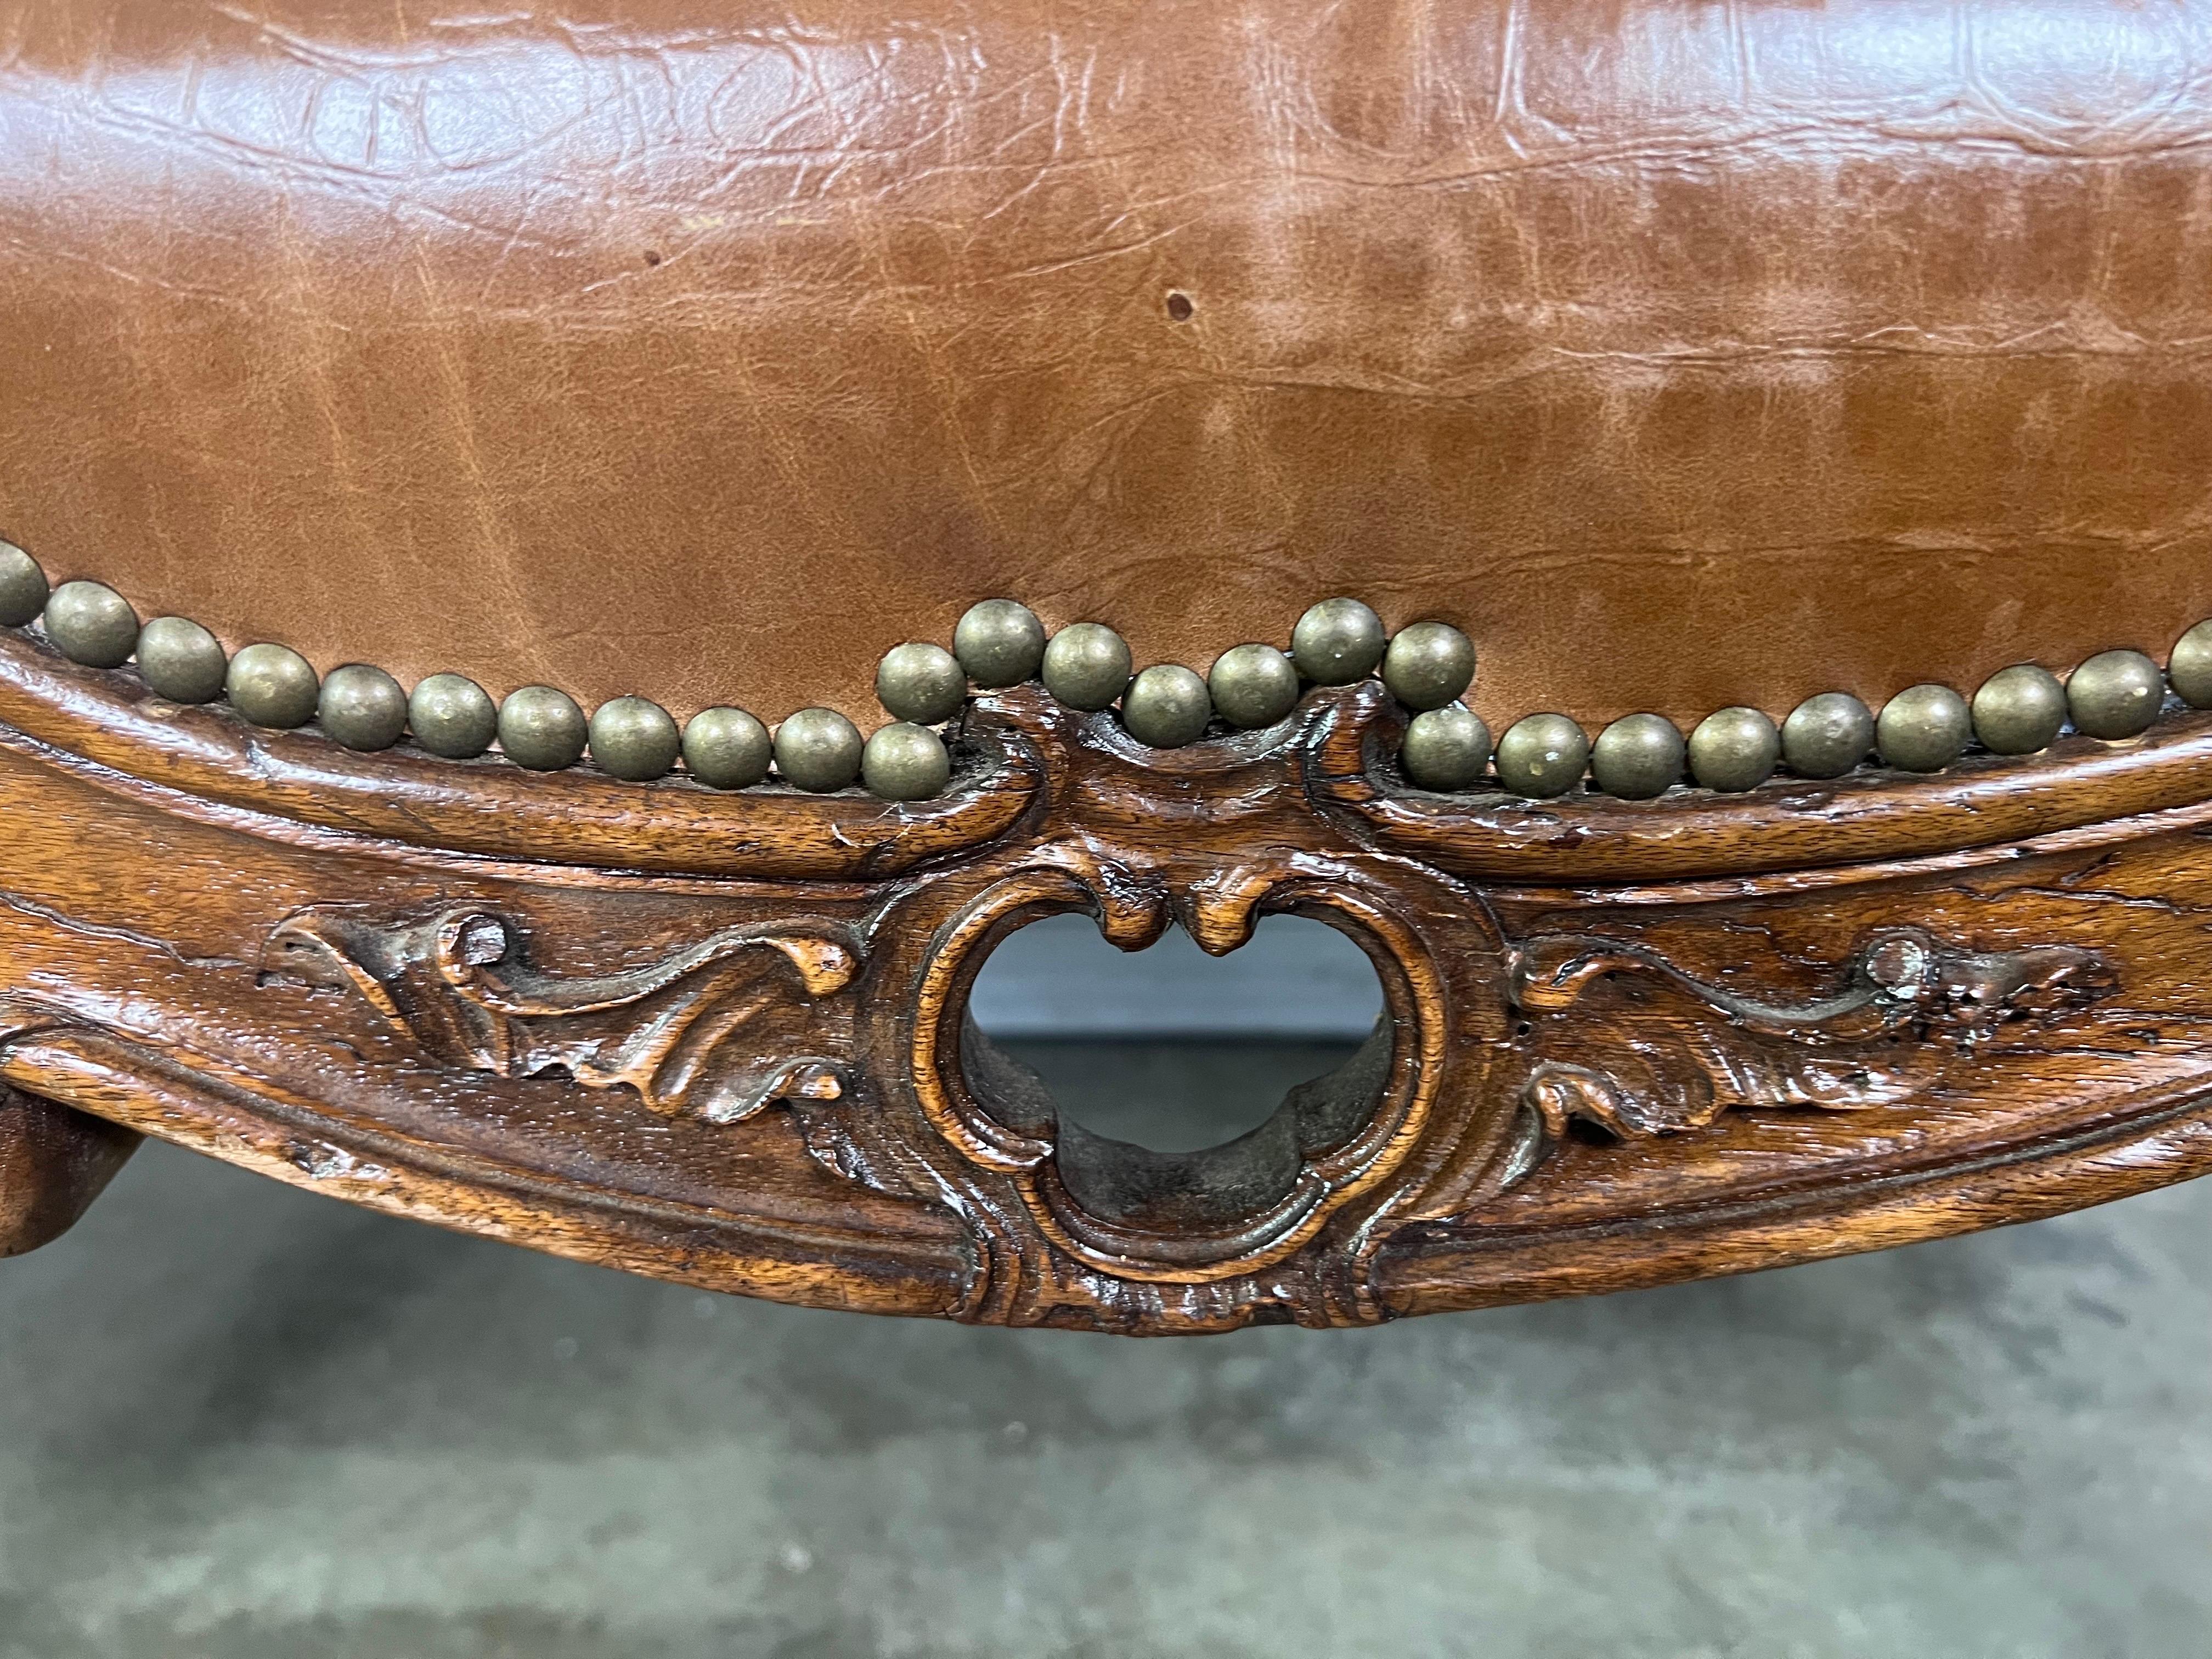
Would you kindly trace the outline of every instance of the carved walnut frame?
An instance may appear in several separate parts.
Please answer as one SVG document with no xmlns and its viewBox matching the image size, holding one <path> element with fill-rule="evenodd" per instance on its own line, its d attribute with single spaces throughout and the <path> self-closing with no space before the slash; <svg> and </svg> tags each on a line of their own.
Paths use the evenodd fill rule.
<svg viewBox="0 0 2212 1659">
<path fill-rule="evenodd" d="M 1376 684 L 1314 692 L 1280 727 L 1158 752 L 1027 687 L 981 698 L 958 732 L 953 788 L 921 806 L 769 789 L 732 793 L 341 749 L 149 699 L 135 678 L 72 666 L 22 635 L 0 654 L 0 1250 L 29 1249 L 70 1224 L 145 1133 L 374 1207 L 708 1288 L 848 1309 L 1157 1334 L 1224 1329 L 1259 1319 L 1337 1325 L 1747 1270 L 2041 1216 L 2197 1174 L 2212 1164 L 2212 1000 L 2203 972 L 2212 718 L 2184 715 L 2123 746 L 2071 738 L 2039 758 L 1649 801 L 1442 797 L 1407 790 L 1389 763 L 1399 717 Z M 1236 949 L 1264 911 L 1295 911 L 1338 926 L 1374 961 L 1388 1014 L 1359 1055 L 1231 1148 L 1170 1158 L 1089 1135 L 966 1019 L 968 988 L 991 948 L 1013 929 L 1053 910 L 1085 910 L 1127 949 L 1179 922 L 1209 951 Z"/>
</svg>

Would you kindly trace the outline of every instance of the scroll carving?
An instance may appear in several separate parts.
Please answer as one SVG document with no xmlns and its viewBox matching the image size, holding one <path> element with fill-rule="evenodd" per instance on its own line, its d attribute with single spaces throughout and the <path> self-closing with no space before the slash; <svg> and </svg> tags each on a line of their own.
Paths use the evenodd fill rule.
<svg viewBox="0 0 2212 1659">
<path fill-rule="evenodd" d="M 1802 1108 L 1850 1111 L 1907 1099 L 1931 1050 L 1970 1052 L 2010 1025 L 2081 1010 L 2114 989 L 2112 973 L 2096 952 L 2063 945 L 1986 952 L 1953 945 L 1916 927 L 1876 932 L 1847 959 L 1827 993 L 1802 1000 L 1768 988 L 1721 985 L 1691 974 L 1644 944 L 1589 934 L 1547 934 L 1523 940 L 1510 951 L 1505 990 L 1524 1018 L 1524 1047 L 1531 1060 L 1519 1096 L 1553 1140 L 1577 1119 L 1619 1137 L 1652 1137 L 1705 1127 L 1728 1109 Z"/>
<path fill-rule="evenodd" d="M 1013 869 L 945 914 L 946 885 L 914 888 L 860 928 L 769 922 L 722 929 L 617 974 L 562 975 L 538 966 L 522 921 L 465 905 L 382 926 L 358 910 L 311 910 L 289 918 L 270 941 L 272 969 L 350 989 L 443 1062 L 515 1079 L 563 1069 L 586 1088 L 629 1087 L 649 1110 L 734 1124 L 782 1101 L 810 1157 L 843 1180 L 956 1215 L 973 1241 L 975 1269 L 960 1306 L 969 1317 L 1012 1322 L 1085 1322 L 1127 1330 L 1217 1328 L 1273 1306 L 1313 1323 L 1382 1317 L 1370 1281 L 1376 1253 L 1401 1227 L 1466 1217 L 1531 1172 L 1578 1121 L 1626 1141 L 1700 1130 L 1732 1109 L 1850 1110 L 1909 1100 L 1932 1057 L 2000 1041 L 2008 1028 L 2081 1009 L 2113 988 L 2103 959 L 2072 945 L 1978 951 L 1915 927 L 1878 929 L 1808 990 L 1743 969 L 1711 979 L 1638 938 L 1551 932 L 1504 943 L 1471 910 L 1418 924 L 1352 867 L 1242 866 L 1188 887 L 1163 862 L 1074 856 Z M 1039 913 L 1088 908 L 1125 946 L 1149 943 L 1176 917 L 1211 949 L 1233 949 L 1264 907 L 1325 914 L 1363 941 L 1383 973 L 1391 1013 L 1372 1042 L 1333 1082 L 1308 1085 L 1260 1152 L 1168 1158 L 1111 1145 L 1064 1123 L 1036 1081 L 995 1050 L 966 1016 L 967 987 L 994 941 Z M 1455 927 L 1452 971 L 1441 971 L 1427 937 L 1447 920 Z M 862 996 L 863 933 L 884 945 L 883 973 Z"/>
<path fill-rule="evenodd" d="M 849 988 L 860 965 L 858 946 L 835 930 L 754 927 L 727 929 L 645 965 L 611 975 L 562 978 L 533 967 L 521 927 L 500 915 L 460 906 L 393 927 L 379 927 L 350 909 L 313 909 L 291 917 L 272 935 L 266 960 L 272 969 L 356 990 L 390 1023 L 447 1062 L 514 1079 L 565 1070 L 586 1088 L 628 1085 L 655 1112 L 694 1114 L 717 1124 L 744 1121 L 781 1098 L 837 1099 L 844 1091 L 847 1061 L 823 1048 L 819 1005 Z"/>
</svg>

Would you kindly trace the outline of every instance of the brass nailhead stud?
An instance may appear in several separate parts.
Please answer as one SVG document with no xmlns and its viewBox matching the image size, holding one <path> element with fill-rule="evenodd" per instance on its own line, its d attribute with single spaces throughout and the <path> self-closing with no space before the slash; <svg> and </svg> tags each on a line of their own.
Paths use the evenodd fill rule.
<svg viewBox="0 0 2212 1659">
<path fill-rule="evenodd" d="M 1780 735 L 1773 721 L 1761 711 L 1741 706 L 1724 708 L 1705 717 L 1691 733 L 1686 747 L 1690 770 L 1701 786 L 1717 791 L 1738 793 L 1755 787 L 1771 776 L 1781 752 Z"/>
<path fill-rule="evenodd" d="M 1300 617 L 1293 630 L 1291 656 L 1300 672 L 1310 681 L 1325 685 L 1349 684 L 1372 672 L 1382 659 L 1388 643 L 1381 620 L 1374 611 L 1358 599 L 1336 597 L 1312 605 Z"/>
<path fill-rule="evenodd" d="M 1151 747 L 1165 749 L 1184 746 L 1203 736 L 1212 713 L 1206 683 L 1190 669 L 1177 665 L 1158 665 L 1145 669 L 1133 679 L 1123 698 L 1123 725 L 1132 736 Z"/>
<path fill-rule="evenodd" d="M 1951 687 L 1925 683 L 1901 692 L 1885 703 L 1877 721 L 1877 740 L 1882 760 L 1889 766 L 1915 772 L 1935 772 L 1953 763 L 1963 752 L 1971 733 L 1971 711 L 1965 699 Z"/>
<path fill-rule="evenodd" d="M 2025 755 L 2047 748 L 2057 737 L 2068 715 L 2066 690 L 2054 675 L 2033 664 L 2019 664 L 2002 669 L 1985 680 L 1972 699 L 1971 710 L 1976 738 L 1986 749 L 2001 755 Z"/>
<path fill-rule="evenodd" d="M 1400 702 L 1416 711 L 1439 708 L 1458 699 L 1472 684 L 1477 665 L 1474 643 L 1460 629 L 1441 622 L 1424 621 L 1410 624 L 1390 639 L 1382 662 L 1382 675 L 1387 687 Z"/>
<path fill-rule="evenodd" d="M 1858 766 L 1874 749 L 1877 727 L 1873 714 L 1861 699 L 1848 693 L 1831 690 L 1806 699 L 1784 720 L 1781 730 L 1782 754 L 1790 769 L 1802 777 L 1824 780 L 1842 776 Z"/>
<path fill-rule="evenodd" d="M 953 653 L 968 679 L 986 689 L 998 689 L 1019 684 L 1038 674 L 1048 641 L 1041 619 L 1026 606 L 1011 599 L 996 599 L 981 601 L 967 610 L 955 629 Z"/>
<path fill-rule="evenodd" d="M 607 702 L 593 712 L 587 726 L 588 751 L 602 769 L 624 781 L 644 781 L 659 779 L 673 768 L 680 750 L 680 737 L 674 720 L 657 704 L 640 696 L 623 696 Z"/>
<path fill-rule="evenodd" d="M 1123 695 L 1130 680 L 1132 660 L 1127 644 L 1112 629 L 1094 623 L 1077 623 L 1053 635 L 1042 658 L 1042 677 L 1048 691 L 1062 704 L 1087 713 L 1107 708 Z"/>
<path fill-rule="evenodd" d="M 1547 799 L 1565 793 L 1580 781 L 1589 755 L 1589 743 L 1579 725 L 1562 714 L 1546 713 L 1528 715 L 1516 722 L 1498 742 L 1496 758 L 1497 772 L 1507 788 L 1527 797 Z"/>
<path fill-rule="evenodd" d="M 140 676 L 157 696 L 182 705 L 209 702 L 223 694 L 228 660 L 220 643 L 210 631 L 197 623 L 180 617 L 161 617 L 148 621 L 141 629 L 136 648 Z"/>
<path fill-rule="evenodd" d="M 937 733 L 927 726 L 910 722 L 898 722 L 882 727 L 869 737 L 862 751 L 862 779 L 870 793 L 888 801 L 911 802 L 932 799 L 942 792 L 949 780 L 951 763 L 945 744 Z"/>
<path fill-rule="evenodd" d="M 934 644 L 910 641 L 892 647 L 881 659 L 875 679 L 876 694 L 881 705 L 901 721 L 934 725 L 950 719 L 962 706 L 967 696 L 968 675 L 954 654 Z"/>
<path fill-rule="evenodd" d="M 2136 737 L 2154 722 L 2164 699 L 2165 682 L 2153 660 L 2142 653 L 2125 649 L 2107 651 L 2091 657 L 2074 670 L 2066 684 L 2069 706 L 2075 728 L 2087 735 L 2108 741 Z"/>
<path fill-rule="evenodd" d="M 685 768 L 697 781 L 717 789 L 737 789 L 759 783 L 768 776 L 773 752 L 772 740 L 765 726 L 749 712 L 729 706 L 703 708 L 685 724 L 681 749 Z"/>
<path fill-rule="evenodd" d="M 1450 792 L 1471 788 L 1483 778 L 1493 748 L 1491 733 L 1481 719 L 1463 707 L 1454 705 L 1419 713 L 1408 722 L 1400 752 L 1400 767 L 1410 782 L 1425 790 Z"/>
<path fill-rule="evenodd" d="M 588 734 L 587 722 L 580 706 L 565 693 L 549 686 L 532 685 L 517 689 L 501 702 L 496 730 L 501 750 L 515 763 L 536 771 L 557 771 L 574 765 L 585 753 Z"/>
<path fill-rule="evenodd" d="M 1630 714 L 1612 722 L 1601 733 L 1591 747 L 1590 770 L 1595 785 L 1607 794 L 1638 800 L 1654 799 L 1681 781 L 1686 750 L 1683 736 L 1671 720 L 1653 712 Z"/>
<path fill-rule="evenodd" d="M 273 729 L 292 729 L 308 723 L 317 713 L 319 686 L 314 670 L 301 655 L 282 645 L 256 642 L 243 648 L 233 657 L 226 676 L 226 691 L 231 705 L 251 723 Z"/>
<path fill-rule="evenodd" d="M 43 610 L 47 636 L 64 654 L 82 665 L 105 669 L 118 667 L 128 660 L 136 646 L 139 629 L 138 619 L 130 605 L 114 590 L 97 582 L 80 580 L 65 582 L 52 592 Z"/>
<path fill-rule="evenodd" d="M 864 744 L 856 727 L 841 714 L 818 708 L 800 710 L 783 720 L 775 735 L 774 751 L 777 770 L 794 787 L 814 793 L 829 793 L 850 786 L 860 775 Z"/>
<path fill-rule="evenodd" d="M 431 675 L 417 684 L 409 700 L 409 722 L 418 744 L 431 753 L 447 758 L 470 758 L 483 754 L 498 734 L 498 709 L 490 696 L 473 681 L 456 673 L 444 672 Z"/>
<path fill-rule="evenodd" d="M 1270 645 L 1249 643 L 1234 647 L 1216 659 L 1207 677 L 1207 687 L 1213 706 L 1230 724 L 1246 730 L 1270 726 L 1285 718 L 1297 703 L 1298 674 L 1287 655 Z"/>
<path fill-rule="evenodd" d="M 2185 632 L 2172 647 L 2167 671 L 2168 680 L 2176 694 L 2191 708 L 2212 708 L 2212 619 L 2198 623 Z"/>
<path fill-rule="evenodd" d="M 36 619 L 48 601 L 49 587 L 42 568 L 23 550 L 11 543 L 0 540 L 0 626 L 21 627 Z"/>
<path fill-rule="evenodd" d="M 397 743 L 407 726 L 409 697 L 395 679 L 380 668 L 354 663 L 336 668 L 323 682 L 318 702 L 317 722 L 325 734 L 346 747 L 361 752 L 386 750 Z"/>
</svg>

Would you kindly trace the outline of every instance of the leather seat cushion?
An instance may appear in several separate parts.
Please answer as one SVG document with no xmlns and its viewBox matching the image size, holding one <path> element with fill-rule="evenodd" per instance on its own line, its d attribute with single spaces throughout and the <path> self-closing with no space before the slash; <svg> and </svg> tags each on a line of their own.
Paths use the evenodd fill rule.
<svg viewBox="0 0 2212 1659">
<path fill-rule="evenodd" d="M 825 700 L 872 726 L 875 659 L 993 593 L 1122 629 L 1142 660 L 1206 662 L 1336 592 L 1468 627 L 1483 653 L 1475 702 L 1494 720 L 1548 707 L 1593 721 L 1643 707 L 1684 718 L 1840 687 L 1867 696 L 2127 644 L 2156 652 L 2211 607 L 2212 116 L 2206 4 L 1425 0 L 1424 3 L 801 0 L 580 0 L 559 13 L 369 0 L 278 0 L 251 10 L 110 0 L 26 0 L 0 21 L 0 526 L 61 576 L 98 575 L 138 605 L 342 661 L 657 697 L 677 711 L 733 700 L 770 717 Z"/>
</svg>

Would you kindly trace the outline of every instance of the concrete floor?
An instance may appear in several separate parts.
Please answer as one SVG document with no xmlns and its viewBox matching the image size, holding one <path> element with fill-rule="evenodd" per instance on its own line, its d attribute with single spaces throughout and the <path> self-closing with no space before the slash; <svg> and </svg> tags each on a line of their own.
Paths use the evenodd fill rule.
<svg viewBox="0 0 2212 1659">
<path fill-rule="evenodd" d="M 1303 1656 L 2021 1659 L 2212 1656 L 2212 1182 L 2023 1229 L 1726 1282 L 1328 1334 L 1279 1328 L 1158 1343 L 868 1319 L 715 1298 L 376 1217 L 154 1146 L 70 1237 L 0 1270 L 0 1656 L 162 1656 L 164 1659 L 723 1659 L 726 1656 Z M 1249 1055 L 1083 1060 L 1101 1092 L 1199 1098 Z"/>
</svg>

